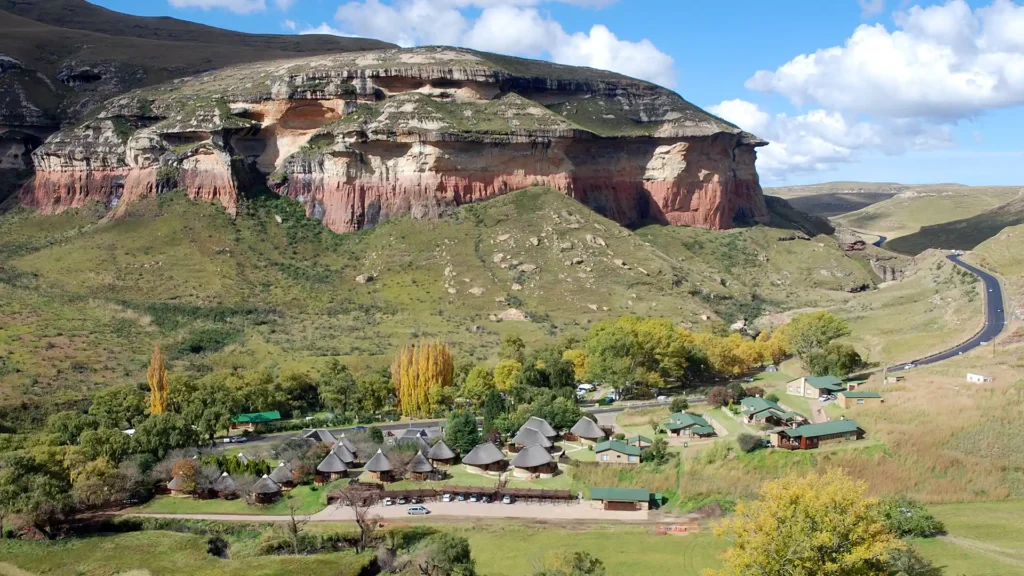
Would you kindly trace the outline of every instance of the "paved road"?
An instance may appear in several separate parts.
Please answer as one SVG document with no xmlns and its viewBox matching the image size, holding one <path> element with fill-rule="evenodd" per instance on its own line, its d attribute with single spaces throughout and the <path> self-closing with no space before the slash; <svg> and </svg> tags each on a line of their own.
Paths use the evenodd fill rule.
<svg viewBox="0 0 1024 576">
<path fill-rule="evenodd" d="M 646 511 L 608 511 L 593 507 L 588 500 L 581 503 L 565 504 L 548 504 L 518 503 L 507 505 L 497 503 L 485 504 L 465 502 L 428 502 L 424 504 L 431 512 L 428 516 L 416 516 L 407 514 L 407 505 L 386 506 L 378 505 L 371 508 L 371 514 L 382 519 L 401 520 L 406 523 L 421 523 L 432 518 L 514 518 L 557 521 L 592 521 L 647 522 L 650 514 Z M 279 522 L 289 520 L 287 516 L 226 514 L 128 514 L 139 517 L 158 517 L 220 521 L 261 522 Z M 306 518 L 313 522 L 346 522 L 355 520 L 352 510 L 344 506 L 332 505 Z"/>
<path fill-rule="evenodd" d="M 958 346 L 947 351 L 927 357 L 913 361 L 912 364 L 921 365 L 933 364 L 968 352 L 984 344 L 988 344 L 1004 330 L 1006 323 L 1002 290 L 998 279 L 984 271 L 962 261 L 959 255 L 950 254 L 947 259 L 981 278 L 984 284 L 985 294 L 985 323 L 983 329 L 975 336 Z M 898 371 L 903 366 L 889 369 Z"/>
</svg>

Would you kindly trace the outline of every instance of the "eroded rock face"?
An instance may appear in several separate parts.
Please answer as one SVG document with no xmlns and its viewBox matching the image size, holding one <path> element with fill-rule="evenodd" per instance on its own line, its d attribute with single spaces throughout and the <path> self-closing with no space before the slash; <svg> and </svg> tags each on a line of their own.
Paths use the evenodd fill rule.
<svg viewBox="0 0 1024 576">
<path fill-rule="evenodd" d="M 741 223 L 767 222 L 769 216 L 754 167 L 755 149 L 762 141 L 698 109 L 667 89 L 614 74 L 449 48 L 422 48 L 347 54 L 238 66 L 112 99 L 92 122 L 59 132 L 32 154 L 38 173 L 21 194 L 23 203 L 51 213 L 97 200 L 115 215 L 137 198 L 180 187 L 195 199 L 219 202 L 233 215 L 245 192 L 265 186 L 306 205 L 306 213 L 338 233 L 359 230 L 396 216 L 437 217 L 450 207 L 483 200 L 534 185 L 550 186 L 624 225 L 652 222 L 722 229 Z"/>
</svg>

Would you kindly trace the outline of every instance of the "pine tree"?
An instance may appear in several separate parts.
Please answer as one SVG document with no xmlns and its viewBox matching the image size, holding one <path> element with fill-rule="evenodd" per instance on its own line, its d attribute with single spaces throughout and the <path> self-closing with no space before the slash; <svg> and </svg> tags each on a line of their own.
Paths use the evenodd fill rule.
<svg viewBox="0 0 1024 576">
<path fill-rule="evenodd" d="M 159 344 L 154 344 L 154 347 L 150 365 L 147 371 L 147 380 L 149 384 L 151 392 L 150 401 L 150 415 L 155 415 L 167 412 L 169 382 L 166 366 L 166 359 L 159 348 Z"/>
</svg>

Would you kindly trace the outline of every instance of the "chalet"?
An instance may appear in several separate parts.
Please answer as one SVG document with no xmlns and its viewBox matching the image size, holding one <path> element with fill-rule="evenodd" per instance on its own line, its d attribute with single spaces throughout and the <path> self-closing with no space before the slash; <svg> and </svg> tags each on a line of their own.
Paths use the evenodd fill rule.
<svg viewBox="0 0 1024 576">
<path fill-rule="evenodd" d="M 600 487 L 591 488 L 591 500 L 595 506 L 605 510 L 624 511 L 643 511 L 649 509 L 651 494 L 647 489 L 634 488 Z"/>
<path fill-rule="evenodd" d="M 357 460 L 357 456 L 341 442 L 337 442 L 331 450 L 331 453 L 335 454 L 347 467 L 352 468 Z"/>
<path fill-rule="evenodd" d="M 254 484 L 251 490 L 253 498 L 256 504 L 268 504 L 273 502 L 280 498 L 282 491 L 281 486 L 276 483 L 267 475 L 263 475 L 261 479 Z"/>
<path fill-rule="evenodd" d="M 212 487 L 217 496 L 221 498 L 230 499 L 237 497 L 237 486 L 235 482 L 231 477 L 228 472 L 224 471 L 221 475 L 213 484 Z"/>
<path fill-rule="evenodd" d="M 548 449 L 540 445 L 533 445 L 519 451 L 511 461 L 514 476 L 522 478 L 529 478 L 538 476 L 545 477 L 549 477 L 558 472 L 558 466 Z"/>
<path fill-rule="evenodd" d="M 570 430 L 570 434 L 576 437 L 580 442 L 592 444 L 603 440 L 607 437 L 604 432 L 594 421 L 584 415 Z"/>
<path fill-rule="evenodd" d="M 405 441 L 430 440 L 440 438 L 441 434 L 439 429 L 435 428 L 409 428 L 403 430 L 397 438 L 397 441 Z"/>
<path fill-rule="evenodd" d="M 801 425 L 795 428 L 780 429 L 771 433 L 771 442 L 774 447 L 791 450 L 801 450 L 814 449 L 823 444 L 864 439 L 865 432 L 855 421 L 843 419 L 822 423 Z"/>
<path fill-rule="evenodd" d="M 699 437 L 702 438 L 716 435 L 714 429 L 707 420 L 700 416 L 685 412 L 680 413 L 674 413 L 669 416 L 669 422 L 660 424 L 660 427 L 675 436 Z"/>
<path fill-rule="evenodd" d="M 805 376 L 787 383 L 787 394 L 811 398 L 818 398 L 846 390 L 846 387 L 841 380 L 833 376 Z"/>
<path fill-rule="evenodd" d="M 485 442 L 476 446 L 467 454 L 462 458 L 462 462 L 467 465 L 469 471 L 478 473 L 497 472 L 504 472 L 507 468 L 507 463 L 505 454 L 494 444 L 490 442 Z"/>
<path fill-rule="evenodd" d="M 343 432 L 337 439 L 338 444 L 345 446 L 348 450 L 354 454 L 357 452 L 355 448 L 353 443 L 348 439 Z"/>
<path fill-rule="evenodd" d="M 314 480 L 314 484 L 319 486 L 348 476 L 348 467 L 346 463 L 342 461 L 337 452 L 332 451 L 318 464 Z"/>
<path fill-rule="evenodd" d="M 523 426 L 516 435 L 510 442 L 512 451 L 517 452 L 528 447 L 538 445 L 549 451 L 554 447 L 554 443 L 547 437 L 539 431 L 533 428 Z"/>
<path fill-rule="evenodd" d="M 426 457 L 419 451 L 410 462 L 407 469 L 412 480 L 421 481 L 427 480 L 435 471 L 434 467 Z"/>
<path fill-rule="evenodd" d="M 179 475 L 172 478 L 170 482 L 168 482 L 167 487 L 170 495 L 174 497 L 186 497 L 192 495 L 185 491 L 186 483 L 183 477 Z"/>
<path fill-rule="evenodd" d="M 270 474 L 269 478 L 279 485 L 280 489 L 287 491 L 293 488 L 295 484 L 293 471 L 285 462 L 281 461 L 277 467 Z"/>
<path fill-rule="evenodd" d="M 231 426 L 233 430 L 243 430 L 251 432 L 255 432 L 260 425 L 280 420 L 281 416 L 279 411 L 271 411 L 241 414 L 231 417 Z"/>
<path fill-rule="evenodd" d="M 843 409 L 848 409 L 858 405 L 876 405 L 884 402 L 880 393 L 871 391 L 855 390 L 848 390 L 837 393 L 837 402 Z"/>
<path fill-rule="evenodd" d="M 329 446 L 333 446 L 337 441 L 336 437 L 329 430 L 323 429 L 317 430 L 309 430 L 302 435 L 303 439 L 326 444 Z"/>
<path fill-rule="evenodd" d="M 523 428 L 531 428 L 539 432 L 552 441 L 559 437 L 557 432 L 546 420 L 532 415 L 520 429 L 521 432 Z"/>
<path fill-rule="evenodd" d="M 435 466 L 450 466 L 455 462 L 456 454 L 447 445 L 443 440 L 439 440 L 428 451 L 426 455 L 431 464 Z"/>
<path fill-rule="evenodd" d="M 637 435 L 626 438 L 626 443 L 631 446 L 635 446 L 643 449 L 651 446 L 653 442 L 652 439 L 642 435 Z"/>
<path fill-rule="evenodd" d="M 620 440 L 609 440 L 597 444 L 594 449 L 598 462 L 602 464 L 624 464 L 635 465 L 640 463 L 641 449 L 636 446 L 631 446 Z"/>
<path fill-rule="evenodd" d="M 792 426 L 806 423 L 806 418 L 799 414 L 785 409 L 775 402 L 759 397 L 749 397 L 741 400 L 741 413 L 746 424 L 766 424 L 774 426 Z"/>
<path fill-rule="evenodd" d="M 382 482 L 387 482 L 392 481 L 392 474 L 393 468 L 388 458 L 383 453 L 379 448 L 377 452 L 366 464 L 364 470 L 369 473 L 372 479 Z"/>
</svg>

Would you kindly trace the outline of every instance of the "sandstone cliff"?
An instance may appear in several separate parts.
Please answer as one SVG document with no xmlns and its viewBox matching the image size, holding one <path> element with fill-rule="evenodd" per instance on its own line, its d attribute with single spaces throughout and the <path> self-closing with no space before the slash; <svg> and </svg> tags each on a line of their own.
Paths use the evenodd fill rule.
<svg viewBox="0 0 1024 576">
<path fill-rule="evenodd" d="M 233 213 L 242 195 L 267 188 L 305 204 L 307 213 L 338 233 L 363 229 L 396 215 L 433 216 L 450 206 L 479 201 L 534 184 L 550 186 L 624 225 L 651 222 L 722 229 L 744 222 L 767 222 L 769 216 L 754 167 L 755 148 L 765 142 L 697 108 L 667 89 L 612 73 L 442 47 L 342 54 L 242 65 L 137 91 L 111 100 L 80 125 L 59 132 L 33 154 L 37 175 L 21 192 L 21 202 L 51 213 L 92 201 L 103 203 L 114 216 L 134 199 L 172 188 L 184 188 L 190 197 L 218 202 Z"/>
</svg>

